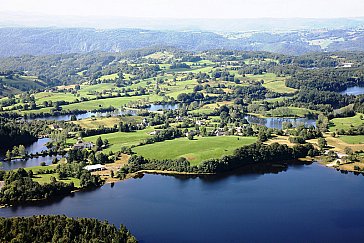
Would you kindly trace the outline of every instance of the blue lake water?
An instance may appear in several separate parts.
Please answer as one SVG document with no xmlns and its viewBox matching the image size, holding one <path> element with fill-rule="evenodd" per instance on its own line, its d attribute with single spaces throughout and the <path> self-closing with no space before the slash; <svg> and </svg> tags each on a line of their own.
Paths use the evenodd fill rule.
<svg viewBox="0 0 364 243">
<path fill-rule="evenodd" d="M 286 171 L 275 174 L 249 173 L 207 178 L 180 178 L 156 175 L 146 175 L 142 178 L 116 183 L 113 187 L 109 184 L 93 191 L 76 193 L 52 203 L 40 203 L 33 205 L 0 209 L 0 216 L 6 217 L 45 214 L 62 214 L 75 217 L 91 217 L 109 221 L 117 226 L 123 222 L 141 242 L 362 242 L 364 237 L 364 221 L 362 215 L 364 211 L 364 175 L 344 174 L 317 164 L 290 166 Z"/>
<path fill-rule="evenodd" d="M 159 105 L 155 104 L 151 104 L 151 106 L 146 109 L 150 111 L 167 110 L 174 110 L 179 108 L 178 104 L 163 104 Z"/>
<path fill-rule="evenodd" d="M 89 112 L 75 115 L 77 119 L 77 120 L 89 118 L 93 116 L 97 117 L 116 116 L 129 114 L 131 115 L 135 115 L 136 110 L 114 110 L 116 111 L 104 112 Z M 50 120 L 63 121 L 67 121 L 71 120 L 71 116 L 73 115 L 61 115 L 57 116 L 52 116 L 36 118 L 31 118 L 27 120 Z"/>
<path fill-rule="evenodd" d="M 20 160 L 4 161 L 4 154 L 0 155 L 0 163 L 1 161 L 0 169 L 6 170 L 10 170 L 19 168 L 23 168 L 35 166 L 39 166 L 41 162 L 45 162 L 48 165 L 52 163 L 52 161 L 55 157 L 60 158 L 62 157 L 60 156 L 54 156 L 36 157 L 25 160 Z M 32 153 L 34 154 L 38 152 L 39 153 L 43 151 L 48 150 L 46 146 L 44 145 L 51 139 L 47 138 L 42 138 L 40 139 L 39 139 L 35 142 L 25 148 L 28 153 Z"/>
<path fill-rule="evenodd" d="M 98 117 L 114 116 L 125 115 L 135 115 L 137 111 L 138 110 L 114 110 L 116 111 L 104 112 L 89 112 L 75 115 L 77 119 L 77 120 L 89 118 L 93 116 Z M 36 118 L 30 118 L 27 120 L 50 120 L 63 121 L 67 121 L 71 120 L 71 115 L 61 115 L 57 116 L 52 116 Z M 171 105 L 173 104 L 159 105 L 151 104 L 151 106 L 145 110 L 154 111 L 162 110 L 164 109 L 169 110 L 173 110 L 178 108 L 178 104 Z"/>
<path fill-rule="evenodd" d="M 282 129 L 283 123 L 288 122 L 292 123 L 294 127 L 295 126 L 302 125 L 302 124 L 306 126 L 316 126 L 316 121 L 315 119 L 301 118 L 288 118 L 274 117 L 260 118 L 255 116 L 249 115 L 248 115 L 244 118 L 250 123 L 262 125 L 267 127 L 270 128 Z"/>
<path fill-rule="evenodd" d="M 364 87 L 356 86 L 348 88 L 344 91 L 339 93 L 342 94 L 353 95 L 357 95 L 364 94 Z"/>
</svg>

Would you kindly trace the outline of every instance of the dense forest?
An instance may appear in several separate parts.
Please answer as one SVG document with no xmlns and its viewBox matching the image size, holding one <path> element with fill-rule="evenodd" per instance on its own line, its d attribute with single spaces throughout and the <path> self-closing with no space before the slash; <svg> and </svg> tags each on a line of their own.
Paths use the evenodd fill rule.
<svg viewBox="0 0 364 243">
<path fill-rule="evenodd" d="M 112 225 L 104 221 L 100 221 L 95 219 L 81 218 L 74 219 L 64 216 L 51 215 L 47 216 L 39 216 L 10 218 L 0 218 L 0 242 L 17 242 L 21 243 L 42 242 L 82 242 L 129 243 L 138 242 L 122 224 L 119 229 Z"/>
</svg>

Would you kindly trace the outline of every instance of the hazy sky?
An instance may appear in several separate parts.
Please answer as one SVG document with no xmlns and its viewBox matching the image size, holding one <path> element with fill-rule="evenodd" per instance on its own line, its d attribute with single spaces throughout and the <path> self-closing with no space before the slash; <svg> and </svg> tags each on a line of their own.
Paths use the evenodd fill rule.
<svg viewBox="0 0 364 243">
<path fill-rule="evenodd" d="M 258 18 L 263 17 L 286 18 L 294 17 L 317 18 L 358 17 L 364 16 L 364 0 L 0 0 L 1 11 L 23 13 L 61 15 L 84 16 L 114 16 L 137 17 L 205 18 Z"/>
</svg>

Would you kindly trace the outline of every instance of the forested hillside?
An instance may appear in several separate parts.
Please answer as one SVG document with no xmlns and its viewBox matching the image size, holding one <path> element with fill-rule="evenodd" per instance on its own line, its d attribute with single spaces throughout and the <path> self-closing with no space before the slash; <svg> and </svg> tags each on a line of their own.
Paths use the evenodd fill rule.
<svg viewBox="0 0 364 243">
<path fill-rule="evenodd" d="M 364 50 L 364 37 L 363 30 L 359 29 L 312 31 L 305 30 L 285 32 L 277 32 L 217 33 L 202 31 L 169 31 L 153 30 L 131 29 L 107 29 L 103 30 L 82 28 L 0 28 L 0 57 L 13 56 L 18 56 L 26 54 L 33 55 L 40 55 L 70 53 L 82 53 L 96 51 L 119 52 L 131 49 L 149 47 L 158 45 L 169 46 L 189 51 L 198 51 L 214 49 L 228 49 L 258 51 L 267 51 L 286 54 L 298 55 L 318 51 L 340 51 L 353 50 L 357 51 Z"/>
</svg>

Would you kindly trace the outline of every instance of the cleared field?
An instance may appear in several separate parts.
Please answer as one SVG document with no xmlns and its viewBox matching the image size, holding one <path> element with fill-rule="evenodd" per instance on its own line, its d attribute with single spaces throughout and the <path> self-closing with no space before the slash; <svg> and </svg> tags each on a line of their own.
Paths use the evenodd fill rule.
<svg viewBox="0 0 364 243">
<path fill-rule="evenodd" d="M 78 109 L 85 110 L 91 110 L 101 108 L 105 108 L 111 106 L 118 108 L 128 104 L 130 102 L 141 100 L 144 98 L 150 98 L 149 101 L 153 101 L 162 100 L 162 98 L 157 96 L 134 96 L 130 97 L 120 97 L 103 99 L 87 101 L 83 102 L 66 105 L 62 106 L 63 110 L 74 110 Z"/>
<path fill-rule="evenodd" d="M 347 143 L 352 144 L 364 144 L 364 135 L 348 136 L 344 135 L 346 136 L 342 136 L 338 137 L 341 138 L 339 139 Z"/>
<path fill-rule="evenodd" d="M 111 117 L 107 118 L 89 118 L 76 121 L 72 121 L 72 123 L 80 125 L 82 128 L 91 129 L 96 129 L 100 127 L 101 126 L 108 127 L 110 128 L 114 126 L 114 124 L 118 124 L 120 120 L 118 117 Z"/>
<path fill-rule="evenodd" d="M 82 128 L 91 129 L 96 129 L 100 127 L 100 126 L 109 127 L 109 128 L 114 127 L 115 124 L 119 124 L 120 121 L 124 122 L 124 123 L 141 122 L 142 118 L 143 117 L 137 116 L 125 116 L 121 117 L 101 117 L 89 118 L 76 121 L 72 121 L 72 123 L 80 125 Z"/>
<path fill-rule="evenodd" d="M 160 59 L 167 58 L 171 58 L 175 55 L 173 53 L 165 51 L 161 52 L 156 52 L 152 54 L 145 56 L 145 58 Z"/>
<path fill-rule="evenodd" d="M 105 134 L 87 137 L 83 140 L 88 141 L 95 143 L 97 138 L 100 137 L 104 140 L 104 139 L 108 139 L 110 146 L 109 148 L 105 149 L 105 152 L 114 151 L 112 152 L 120 151 L 121 146 L 128 146 L 137 145 L 144 140 L 149 137 L 152 137 L 148 133 L 154 130 L 152 129 L 154 128 L 148 128 L 148 129 L 136 131 L 137 132 L 120 132 Z"/>
<path fill-rule="evenodd" d="M 63 93 L 45 92 L 42 92 L 35 94 L 35 99 L 37 104 L 41 104 L 45 101 L 53 101 L 51 102 L 57 101 L 64 100 L 62 101 L 72 102 L 76 100 L 77 98 L 76 96 L 70 93 Z"/>
<path fill-rule="evenodd" d="M 364 115 L 360 113 L 357 113 L 356 115 L 352 117 L 340 118 L 335 118 L 330 121 L 330 122 L 334 125 L 330 127 L 330 131 L 334 131 L 342 129 L 347 130 L 351 128 L 351 127 L 355 127 L 364 124 L 364 120 L 361 119 L 361 115 L 362 116 L 364 117 Z"/>
<path fill-rule="evenodd" d="M 114 80 L 119 77 L 118 74 L 119 73 L 112 73 L 114 74 L 104 75 L 99 78 L 99 80 L 103 81 L 104 80 Z"/>
<path fill-rule="evenodd" d="M 34 174 L 34 176 L 33 180 L 41 184 L 49 183 L 51 182 L 50 178 L 53 177 L 54 177 L 59 181 L 67 183 L 69 183 L 73 182 L 75 187 L 80 187 L 80 180 L 76 178 L 69 178 L 60 180 L 58 179 L 58 175 L 57 173 L 49 174 L 37 174 L 38 170 L 53 169 L 57 166 L 55 165 L 50 165 L 46 166 L 37 166 L 25 168 L 23 168 L 27 171 L 32 170 Z"/>
<path fill-rule="evenodd" d="M 214 111 L 214 109 L 210 108 L 199 108 L 201 109 L 198 109 L 194 110 L 188 112 L 191 114 L 200 114 L 209 115 L 213 113 Z"/>
<path fill-rule="evenodd" d="M 268 115 L 276 117 L 305 117 L 307 114 L 312 113 L 317 113 L 317 111 L 310 110 L 305 108 L 293 107 L 278 107 L 278 108 L 268 111 L 267 114 Z"/>
<path fill-rule="evenodd" d="M 329 146 L 334 148 L 334 150 L 339 152 L 344 153 L 344 151 L 346 147 L 349 147 L 354 150 L 352 151 L 357 151 L 364 150 L 363 135 L 362 136 L 356 136 L 359 137 L 354 139 L 352 138 L 345 138 L 346 137 L 350 137 L 352 136 L 340 136 L 339 138 L 335 137 L 335 138 L 330 135 L 326 134 L 324 136 L 327 141 Z M 361 144 L 357 143 L 349 143 L 352 142 L 358 142 L 354 140 L 358 140 L 359 138 L 361 141 Z M 344 140 L 345 139 L 349 142 L 345 142 Z M 343 137 L 344 137 L 344 139 L 342 139 Z"/>
<path fill-rule="evenodd" d="M 196 165 L 207 159 L 218 158 L 222 157 L 224 155 L 232 154 L 235 149 L 242 146 L 254 143 L 257 139 L 254 137 L 220 136 L 222 137 L 198 137 L 193 140 L 189 140 L 186 138 L 182 138 L 146 145 L 133 148 L 134 152 L 147 158 L 163 160 L 164 159 L 178 159 L 176 158 L 184 157 L 190 161 L 192 165 Z"/>
<path fill-rule="evenodd" d="M 274 80 L 276 81 L 264 82 L 263 86 L 268 89 L 274 92 L 281 93 L 293 93 L 297 90 L 286 86 L 285 83 L 285 81 L 281 80 Z"/>
<path fill-rule="evenodd" d="M 70 178 L 59 180 L 58 178 L 58 174 L 56 173 L 52 174 L 46 174 L 34 175 L 34 176 L 33 180 L 41 184 L 49 183 L 51 182 L 50 178 L 53 177 L 54 177 L 59 181 L 66 183 L 70 183 L 73 182 L 75 187 L 80 187 L 80 179 L 70 177 Z"/>
</svg>

